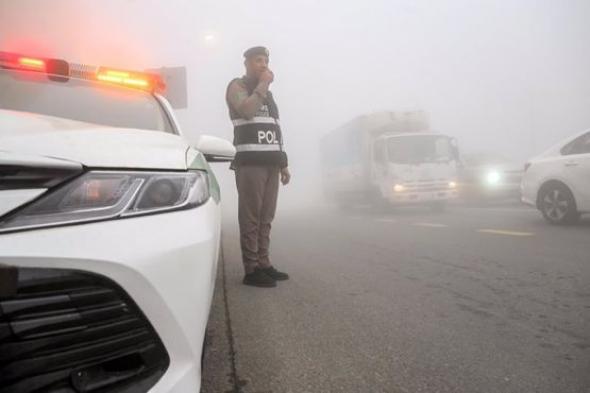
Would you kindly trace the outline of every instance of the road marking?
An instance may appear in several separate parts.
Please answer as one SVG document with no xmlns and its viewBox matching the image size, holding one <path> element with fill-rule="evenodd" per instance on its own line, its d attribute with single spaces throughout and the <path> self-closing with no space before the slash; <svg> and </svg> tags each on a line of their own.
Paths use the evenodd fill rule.
<svg viewBox="0 0 590 393">
<path fill-rule="evenodd" d="M 417 223 L 413 223 L 414 226 L 429 227 L 435 228 L 439 228 L 448 227 L 448 225 L 444 224 L 437 223 L 419 222 Z"/>
<path fill-rule="evenodd" d="M 505 230 L 484 229 L 479 229 L 478 232 L 482 233 L 495 234 L 513 236 L 527 237 L 528 236 L 534 236 L 534 233 L 528 232 L 511 231 Z"/>
</svg>

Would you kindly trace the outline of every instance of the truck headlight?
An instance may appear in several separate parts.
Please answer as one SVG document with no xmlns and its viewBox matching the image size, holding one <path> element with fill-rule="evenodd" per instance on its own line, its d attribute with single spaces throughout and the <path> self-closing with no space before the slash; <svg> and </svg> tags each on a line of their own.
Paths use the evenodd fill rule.
<svg viewBox="0 0 590 393">
<path fill-rule="evenodd" d="M 195 207 L 207 201 L 209 197 L 208 177 L 205 171 L 177 172 L 125 172 L 91 171 L 46 194 L 28 206 L 13 213 L 0 222 L 0 232 L 79 223 L 158 213 Z"/>
</svg>

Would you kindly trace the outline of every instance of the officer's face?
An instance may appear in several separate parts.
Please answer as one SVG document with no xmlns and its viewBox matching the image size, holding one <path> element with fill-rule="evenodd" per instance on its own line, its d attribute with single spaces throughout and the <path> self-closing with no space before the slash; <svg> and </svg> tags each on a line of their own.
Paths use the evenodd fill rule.
<svg viewBox="0 0 590 393">
<path fill-rule="evenodd" d="M 257 55 L 246 59 L 245 63 L 247 72 L 247 74 L 255 77 L 259 78 L 262 73 L 268 69 L 269 59 L 267 56 L 261 55 Z"/>
</svg>

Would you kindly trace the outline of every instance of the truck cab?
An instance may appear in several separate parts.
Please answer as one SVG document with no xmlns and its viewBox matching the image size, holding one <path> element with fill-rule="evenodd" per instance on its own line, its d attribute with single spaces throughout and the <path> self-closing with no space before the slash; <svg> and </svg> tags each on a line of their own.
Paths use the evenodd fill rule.
<svg viewBox="0 0 590 393">
<path fill-rule="evenodd" d="M 372 157 L 370 161 L 371 179 L 379 198 L 393 204 L 425 203 L 440 207 L 447 201 L 457 197 L 456 182 L 458 159 L 458 151 L 455 139 L 442 134 L 419 132 L 420 133 L 385 134 L 378 137 L 373 144 Z"/>
</svg>

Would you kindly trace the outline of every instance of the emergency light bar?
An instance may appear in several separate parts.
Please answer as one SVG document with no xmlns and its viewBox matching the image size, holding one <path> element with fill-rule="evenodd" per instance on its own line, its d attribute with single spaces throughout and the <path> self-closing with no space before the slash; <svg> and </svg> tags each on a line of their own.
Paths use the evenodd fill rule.
<svg viewBox="0 0 590 393">
<path fill-rule="evenodd" d="M 71 63 L 62 60 L 27 56 L 16 53 L 6 52 L 0 52 L 0 67 L 4 68 L 15 69 L 39 72 L 47 74 L 49 79 L 63 81 L 70 77 L 101 82 L 154 92 L 163 93 L 166 87 L 162 78 L 159 74 L 126 70 L 114 69 L 106 67 Z"/>
</svg>

